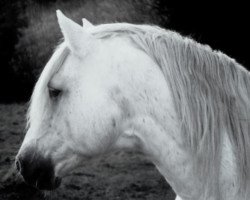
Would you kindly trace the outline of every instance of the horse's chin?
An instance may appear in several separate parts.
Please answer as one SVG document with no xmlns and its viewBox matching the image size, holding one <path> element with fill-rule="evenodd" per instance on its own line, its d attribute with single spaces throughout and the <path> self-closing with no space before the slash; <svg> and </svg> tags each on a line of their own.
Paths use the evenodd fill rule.
<svg viewBox="0 0 250 200">
<path fill-rule="evenodd" d="M 41 190 L 49 190 L 49 191 L 57 189 L 61 184 L 62 178 L 58 177 L 53 178 L 55 179 L 48 181 L 44 180 L 40 180 L 38 179 L 35 184 L 35 186 L 34 183 L 32 185 L 34 186 L 38 189 Z"/>
<path fill-rule="evenodd" d="M 75 155 L 75 157 L 73 154 L 73 156 L 67 159 L 63 160 L 62 160 L 56 164 L 54 170 L 55 168 L 54 173 L 55 171 L 55 177 L 60 177 L 62 178 L 68 176 L 72 173 L 72 171 L 82 166 L 81 160 L 82 162 L 81 158 Z"/>
</svg>

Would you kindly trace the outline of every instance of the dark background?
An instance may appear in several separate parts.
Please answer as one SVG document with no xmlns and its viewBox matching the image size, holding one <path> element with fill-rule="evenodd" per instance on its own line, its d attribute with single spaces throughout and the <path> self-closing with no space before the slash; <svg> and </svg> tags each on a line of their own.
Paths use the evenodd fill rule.
<svg viewBox="0 0 250 200">
<path fill-rule="evenodd" d="M 169 29 L 175 30 L 185 35 L 190 36 L 202 43 L 208 44 L 214 49 L 219 49 L 235 59 L 244 66 L 249 69 L 250 65 L 250 60 L 248 55 L 249 41 L 249 15 L 247 3 L 237 2 L 228 2 L 222 5 L 208 1 L 192 2 L 182 1 L 153 0 L 128 1 L 122 1 L 132 5 L 136 8 L 133 13 L 128 13 L 128 5 L 121 5 L 120 16 L 105 15 L 101 18 L 87 13 L 88 19 L 94 23 L 98 23 L 120 21 L 126 21 L 136 23 L 153 23 Z M 47 1 L 31 0 L 0 0 L 0 58 L 1 62 L 0 69 L 0 102 L 10 103 L 13 102 L 27 101 L 29 98 L 36 79 L 50 55 L 60 36 L 57 25 L 52 37 L 47 30 L 47 35 L 36 37 L 33 27 L 35 27 L 32 18 L 41 20 L 45 18 L 40 11 L 40 7 L 43 10 L 47 8 L 47 10 L 51 9 L 50 15 L 55 15 L 54 8 L 62 6 L 62 10 L 67 12 L 67 6 L 63 7 L 66 1 L 73 5 L 80 1 L 54 0 Z M 99 13 L 96 9 L 100 8 L 101 12 L 108 7 L 101 7 L 102 2 L 107 2 L 107 4 L 112 4 L 116 1 L 97 1 L 93 0 L 91 4 L 94 11 L 92 13 Z M 81 0 L 83 7 L 90 4 L 88 0 Z M 44 48 L 43 41 L 47 41 L 49 46 Z M 76 21 L 80 22 L 80 17 L 72 16 Z M 123 9 L 129 15 L 122 13 Z M 82 17 L 87 17 L 83 11 Z"/>
</svg>

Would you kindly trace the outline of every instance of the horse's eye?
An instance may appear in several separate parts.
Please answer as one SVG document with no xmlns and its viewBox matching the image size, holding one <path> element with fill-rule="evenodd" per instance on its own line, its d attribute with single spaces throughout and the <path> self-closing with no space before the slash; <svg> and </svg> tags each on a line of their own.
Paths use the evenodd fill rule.
<svg viewBox="0 0 250 200">
<path fill-rule="evenodd" d="M 56 98 L 61 94 L 61 90 L 50 87 L 48 87 L 49 94 L 50 98 Z"/>
</svg>

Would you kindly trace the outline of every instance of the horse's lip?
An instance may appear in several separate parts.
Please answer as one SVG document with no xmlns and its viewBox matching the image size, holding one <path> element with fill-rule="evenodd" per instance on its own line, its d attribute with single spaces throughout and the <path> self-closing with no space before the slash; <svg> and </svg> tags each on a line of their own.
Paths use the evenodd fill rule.
<svg viewBox="0 0 250 200">
<path fill-rule="evenodd" d="M 50 181 L 47 182 L 39 180 L 40 179 L 36 180 L 35 184 L 33 181 L 33 183 L 29 183 L 29 182 L 27 183 L 35 187 L 40 190 L 54 190 L 58 188 L 61 184 L 62 178 L 60 177 L 56 177 Z"/>
</svg>

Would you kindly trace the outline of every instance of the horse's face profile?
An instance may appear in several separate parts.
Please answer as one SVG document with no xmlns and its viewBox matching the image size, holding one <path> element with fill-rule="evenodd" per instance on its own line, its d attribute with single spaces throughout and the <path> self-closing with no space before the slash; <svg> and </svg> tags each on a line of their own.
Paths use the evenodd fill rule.
<svg viewBox="0 0 250 200">
<path fill-rule="evenodd" d="M 128 86 L 136 65 L 133 60 L 136 58 L 139 62 L 148 62 L 150 58 L 145 58 L 146 56 L 124 39 L 111 39 L 107 41 L 94 38 L 92 34 L 86 32 L 84 28 L 75 23 L 64 16 L 59 12 L 58 17 L 59 23 L 65 40 L 56 51 L 46 66 L 39 79 L 36 85 L 32 96 L 28 119 L 28 130 L 24 140 L 17 156 L 16 162 L 18 170 L 20 171 L 26 182 L 41 189 L 52 189 L 57 187 L 60 182 L 60 178 L 81 164 L 83 159 L 89 158 L 110 151 L 120 145 L 132 145 L 126 144 L 126 139 L 122 140 L 120 136 L 124 132 L 123 128 L 126 120 L 131 114 L 128 103 L 120 89 Z M 123 76 L 118 75 L 127 69 Z M 123 69 L 119 69 L 120 65 L 123 65 Z"/>
</svg>

